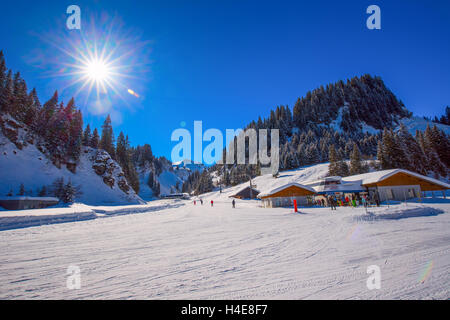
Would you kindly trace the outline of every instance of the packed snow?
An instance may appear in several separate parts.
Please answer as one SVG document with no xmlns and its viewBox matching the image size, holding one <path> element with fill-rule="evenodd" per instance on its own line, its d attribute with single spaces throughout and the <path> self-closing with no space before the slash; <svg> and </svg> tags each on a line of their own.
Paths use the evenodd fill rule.
<svg viewBox="0 0 450 320">
<path fill-rule="evenodd" d="M 212 208 L 208 203 L 194 205 L 191 200 L 166 202 L 162 209 L 124 215 L 113 215 L 85 221 L 1 231 L 0 270 L 0 299 L 282 299 L 449 299 L 450 271 L 450 201 L 443 199 L 437 201 L 429 199 L 428 203 L 403 203 L 375 208 L 339 208 L 335 211 L 325 208 L 300 208 L 300 213 L 294 213 L 292 208 L 265 209 L 258 206 L 258 201 L 237 201 L 237 208 L 232 210 L 230 200 L 222 201 L 218 199 Z M 368 277 L 367 268 L 372 265 L 380 266 L 381 273 L 381 289 L 369 290 L 366 284 Z M 66 287 L 68 266 L 80 267 L 81 289 L 71 289 Z"/>
</svg>

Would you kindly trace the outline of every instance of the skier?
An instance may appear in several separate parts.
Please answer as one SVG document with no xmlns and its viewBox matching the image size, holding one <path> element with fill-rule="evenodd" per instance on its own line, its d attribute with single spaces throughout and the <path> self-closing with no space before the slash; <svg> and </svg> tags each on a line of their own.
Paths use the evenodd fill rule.
<svg viewBox="0 0 450 320">
<path fill-rule="evenodd" d="M 203 205 L 203 201 L 204 200 L 200 199 L 201 205 Z"/>
<path fill-rule="evenodd" d="M 194 199 L 194 205 L 196 205 L 196 201 Z"/>
<path fill-rule="evenodd" d="M 211 207 L 213 207 L 213 200 L 211 200 Z"/>
<path fill-rule="evenodd" d="M 232 207 L 235 208 L 235 201 L 233 198 L 232 203 Z"/>
<path fill-rule="evenodd" d="M 336 210 L 336 200 L 330 195 L 328 199 L 329 205 L 330 203 L 331 210 Z"/>
<path fill-rule="evenodd" d="M 379 195 L 377 191 L 375 191 L 374 198 L 375 202 L 378 208 L 379 206 L 380 208 L 380 200 Z"/>
</svg>

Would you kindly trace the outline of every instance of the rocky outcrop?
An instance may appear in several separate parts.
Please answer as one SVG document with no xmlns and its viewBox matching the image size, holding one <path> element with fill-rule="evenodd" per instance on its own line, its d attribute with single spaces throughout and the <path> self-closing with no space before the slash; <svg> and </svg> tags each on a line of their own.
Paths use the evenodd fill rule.
<svg viewBox="0 0 450 320">
<path fill-rule="evenodd" d="M 131 189 L 119 164 L 113 160 L 107 152 L 103 150 L 93 150 L 93 155 L 92 159 L 93 163 L 92 167 L 96 174 L 102 177 L 104 183 L 110 187 L 110 188 L 114 188 L 116 184 L 124 193 L 129 194 L 130 190 Z"/>
<path fill-rule="evenodd" d="M 5 116 L 0 116 L 0 126 L 3 133 L 16 147 L 20 150 L 29 143 L 33 143 L 32 137 L 29 133 L 29 130 L 12 117 L 8 115 L 3 115 Z"/>
</svg>

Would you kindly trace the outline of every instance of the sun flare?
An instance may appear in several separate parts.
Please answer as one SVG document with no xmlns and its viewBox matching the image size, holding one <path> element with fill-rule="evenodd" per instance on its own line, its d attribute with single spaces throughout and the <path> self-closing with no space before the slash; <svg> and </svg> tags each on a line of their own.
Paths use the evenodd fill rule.
<svg viewBox="0 0 450 320">
<path fill-rule="evenodd" d="M 88 62 L 87 63 L 85 67 L 85 72 L 89 79 L 99 82 L 101 82 L 108 78 L 109 74 L 109 70 L 107 65 L 104 61 L 96 59 Z"/>
</svg>

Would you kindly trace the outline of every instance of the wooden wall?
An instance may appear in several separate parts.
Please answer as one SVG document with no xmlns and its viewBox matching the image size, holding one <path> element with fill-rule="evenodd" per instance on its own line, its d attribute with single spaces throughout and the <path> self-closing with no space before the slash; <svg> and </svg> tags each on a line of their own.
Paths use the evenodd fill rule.
<svg viewBox="0 0 450 320">
<path fill-rule="evenodd" d="M 384 186 L 391 186 L 412 185 L 420 185 L 422 191 L 432 191 L 441 190 L 445 189 L 445 188 L 437 184 L 432 183 L 424 179 L 419 178 L 402 172 L 399 172 L 384 180 L 377 183 L 370 184 L 364 185 L 364 186 L 369 188 L 379 186 L 379 187 Z"/>
<path fill-rule="evenodd" d="M 303 196 L 314 195 L 315 193 L 305 189 L 295 186 L 291 186 L 289 187 L 284 189 L 274 194 L 267 196 L 262 197 L 262 199 L 280 197 L 284 197 Z"/>
</svg>

